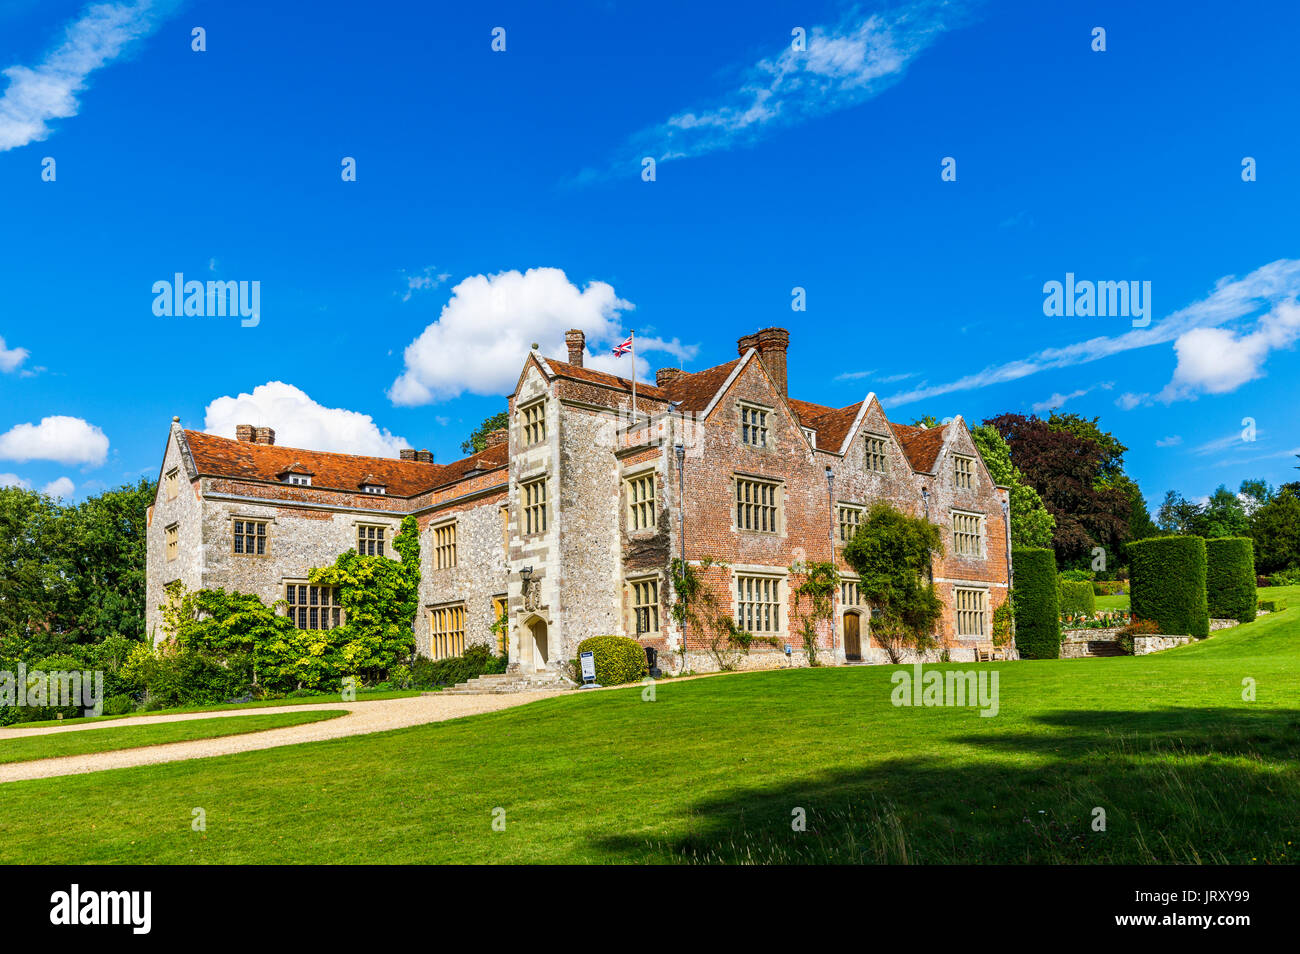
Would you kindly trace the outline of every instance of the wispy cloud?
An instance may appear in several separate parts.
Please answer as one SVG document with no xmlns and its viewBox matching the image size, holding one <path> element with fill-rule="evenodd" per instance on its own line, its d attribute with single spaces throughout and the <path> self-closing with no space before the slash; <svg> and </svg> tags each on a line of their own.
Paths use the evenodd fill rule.
<svg viewBox="0 0 1300 954">
<path fill-rule="evenodd" d="M 1178 446 L 1182 444 L 1183 440 L 1180 435 L 1173 435 L 1160 439 L 1155 440 L 1156 447 L 1161 448 L 1165 448 Z"/>
<path fill-rule="evenodd" d="M 0 337 L 0 373 L 10 373 L 18 370 L 30 354 L 26 349 L 18 347 L 7 348 L 3 337 Z"/>
<path fill-rule="evenodd" d="M 69 25 L 61 42 L 37 67 L 12 66 L 2 71 L 10 83 L 0 100 L 0 152 L 47 139 L 51 132 L 49 121 L 77 116 L 79 106 L 76 95 L 85 90 L 90 74 L 118 58 L 132 42 L 152 32 L 162 18 L 179 6 L 179 0 L 139 0 L 133 3 L 120 2 L 95 4 L 86 8 L 79 19 Z"/>
<path fill-rule="evenodd" d="M 1295 297 L 1300 291 L 1300 260 L 1281 259 L 1258 268 L 1243 278 L 1228 276 L 1219 279 L 1208 296 L 1169 315 L 1148 327 L 1113 336 L 1098 336 L 1062 347 L 1044 349 L 1019 359 L 994 365 L 945 383 L 919 387 L 893 395 L 884 402 L 890 406 L 905 404 L 941 395 L 1015 381 L 1045 371 L 1081 365 L 1137 349 L 1173 342 L 1194 329 L 1218 326 Z M 1125 399 L 1135 397 L 1127 394 L 1117 401 L 1123 408 Z"/>
<path fill-rule="evenodd" d="M 1061 408 L 1070 401 L 1085 396 L 1097 388 L 1110 391 L 1115 386 L 1113 381 L 1099 383 L 1094 387 L 1077 389 L 1067 394 L 1063 394 L 1059 392 L 1053 393 L 1048 399 L 1032 404 L 1033 413 L 1040 413 Z"/>
<path fill-rule="evenodd" d="M 404 303 L 410 300 L 417 292 L 435 289 L 450 279 L 450 273 L 442 272 L 437 272 L 434 266 L 427 266 L 418 274 L 413 275 L 403 271 L 403 276 L 407 283 L 407 287 L 401 299 Z"/>
<path fill-rule="evenodd" d="M 959 0 L 924 0 L 888 11 L 864 14 L 856 5 L 835 24 L 808 26 L 803 49 L 796 49 L 794 37 L 782 51 L 741 70 L 737 87 L 714 98 L 709 104 L 686 109 L 631 136 L 611 169 L 600 172 L 588 170 L 577 178 L 586 182 L 620 170 L 639 169 L 641 158 L 650 155 L 658 161 L 692 157 L 751 145 L 779 129 L 796 126 L 823 115 L 855 106 L 873 98 L 903 77 L 908 65 L 943 33 L 966 23 L 972 3 Z"/>
</svg>

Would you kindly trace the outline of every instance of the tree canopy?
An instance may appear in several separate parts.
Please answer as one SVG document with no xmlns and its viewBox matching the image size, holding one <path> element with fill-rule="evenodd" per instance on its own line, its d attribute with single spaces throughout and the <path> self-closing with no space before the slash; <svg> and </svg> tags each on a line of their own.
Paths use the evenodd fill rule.
<svg viewBox="0 0 1300 954">
<path fill-rule="evenodd" d="M 461 451 L 465 453 L 480 453 L 486 448 L 486 439 L 488 435 L 509 425 L 509 410 L 503 410 L 486 418 L 482 422 L 461 445 Z"/>
<path fill-rule="evenodd" d="M 1010 488 L 1011 545 L 1035 548 L 1051 548 L 1055 521 L 1045 507 L 1039 494 L 1026 482 L 1023 474 L 1012 464 L 1010 447 L 994 427 L 984 424 L 971 430 L 971 436 L 994 481 Z"/>
</svg>

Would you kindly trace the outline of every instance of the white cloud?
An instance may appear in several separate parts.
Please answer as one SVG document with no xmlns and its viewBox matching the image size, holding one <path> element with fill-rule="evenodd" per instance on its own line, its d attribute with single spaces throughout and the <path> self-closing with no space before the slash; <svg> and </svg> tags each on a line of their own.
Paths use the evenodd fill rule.
<svg viewBox="0 0 1300 954">
<path fill-rule="evenodd" d="M 1064 406 L 1067 402 L 1086 395 L 1096 388 L 1090 386 L 1089 388 L 1077 389 L 1067 394 L 1056 392 L 1044 401 L 1037 402 L 1032 405 L 1032 412 L 1037 413 L 1058 409 Z M 1094 387 L 1109 390 L 1114 387 L 1114 382 L 1103 382 Z"/>
<path fill-rule="evenodd" d="M 30 489 L 30 483 L 26 480 L 13 473 L 0 473 L 0 488 L 11 487 L 16 487 L 26 489 Z"/>
<path fill-rule="evenodd" d="M 602 343 L 613 345 L 627 338 L 620 321 L 623 312 L 633 310 L 634 304 L 618 297 L 610 284 L 594 280 L 583 289 L 572 283 L 560 268 L 540 267 L 521 273 L 515 270 L 466 278 L 451 289 L 451 297 L 439 316 L 404 351 L 405 368 L 388 392 L 393 404 L 415 406 L 453 398 L 461 394 L 499 395 L 511 392 L 533 342 L 538 344 L 542 355 L 564 359 L 567 354 L 564 333 L 575 328 L 585 331 L 589 347 L 583 365 L 626 376 L 631 368 L 628 358 L 614 358 L 607 349 L 590 347 Z M 644 352 L 667 352 L 685 361 L 695 356 L 697 348 L 654 337 L 636 338 L 638 375 L 644 377 L 650 366 L 642 356 Z"/>
<path fill-rule="evenodd" d="M 796 51 L 790 39 L 779 54 L 764 58 L 741 72 L 739 85 L 707 106 L 685 110 L 630 137 L 618 169 L 624 172 L 630 159 L 639 172 L 641 157 L 650 155 L 662 160 L 695 156 L 752 144 L 776 129 L 795 126 L 822 115 L 852 107 L 873 98 L 901 78 L 910 62 L 946 31 L 962 24 L 968 4 L 946 0 L 923 0 L 894 11 L 863 16 L 855 9 L 835 25 L 815 25 L 807 29 L 806 51 Z M 594 179 L 598 174 L 589 170 L 578 181 Z"/>
<path fill-rule="evenodd" d="M 1157 439 L 1155 443 L 1158 448 L 1164 448 L 1177 446 L 1182 444 L 1182 437 L 1179 435 L 1173 435 L 1162 439 Z"/>
<path fill-rule="evenodd" d="M 79 19 L 69 25 L 62 40 L 37 67 L 11 66 L 3 71 L 10 84 L 0 100 L 0 153 L 45 139 L 51 134 L 48 121 L 76 116 L 79 108 L 76 95 L 85 89 L 89 75 L 118 57 L 130 43 L 150 33 L 161 19 L 177 5 L 177 0 L 139 0 L 133 3 L 120 2 L 95 4 L 88 7 Z"/>
<path fill-rule="evenodd" d="M 900 405 L 954 392 L 976 389 L 1017 380 L 1047 370 L 1080 365 L 1137 349 L 1172 342 L 1195 328 L 1219 326 L 1300 295 L 1300 260 L 1281 259 L 1260 267 L 1243 278 L 1228 276 L 1219 279 L 1209 296 L 1168 315 L 1150 327 L 1132 330 L 1116 336 L 1098 336 L 1062 347 L 1043 349 L 1026 357 L 996 365 L 943 384 L 924 386 L 893 395 L 883 402 L 888 406 Z M 1123 408 L 1142 403 L 1145 395 L 1125 394 L 1115 402 Z"/>
<path fill-rule="evenodd" d="M 61 476 L 42 487 L 41 492 L 55 498 L 70 498 L 74 492 L 75 486 L 71 479 L 65 476 Z"/>
<path fill-rule="evenodd" d="M 1165 403 L 1194 397 L 1199 393 L 1218 394 L 1229 393 L 1247 382 L 1263 376 L 1265 359 L 1271 351 L 1292 347 L 1300 336 L 1300 306 L 1292 300 L 1279 303 L 1258 321 L 1253 331 L 1241 335 L 1224 328 L 1198 328 L 1181 335 L 1174 344 L 1178 360 L 1172 380 L 1156 398 Z"/>
<path fill-rule="evenodd" d="M 7 348 L 3 337 L 0 337 L 0 372 L 10 373 L 18 369 L 29 356 L 29 352 L 22 348 Z"/>
<path fill-rule="evenodd" d="M 109 441 L 101 429 L 80 418 L 65 416 L 50 416 L 42 419 L 39 425 L 27 423 L 17 425 L 0 435 L 0 458 L 23 462 L 31 460 L 49 460 L 67 465 L 82 464 L 93 467 L 103 464 L 107 456 Z"/>
<path fill-rule="evenodd" d="M 412 446 L 409 441 L 377 426 L 370 415 L 341 408 L 328 408 L 313 400 L 299 388 L 279 381 L 272 381 L 255 387 L 251 393 L 241 393 L 237 397 L 223 396 L 211 401 L 205 410 L 204 432 L 234 439 L 236 426 L 242 424 L 272 427 L 276 433 L 276 445 L 382 457 L 396 457 L 400 448 Z"/>
<path fill-rule="evenodd" d="M 452 276 L 448 273 L 436 273 L 434 266 L 427 266 L 420 274 L 412 275 L 403 271 L 403 276 L 408 284 L 401 300 L 406 303 L 419 291 L 431 290 L 445 283 Z"/>
</svg>

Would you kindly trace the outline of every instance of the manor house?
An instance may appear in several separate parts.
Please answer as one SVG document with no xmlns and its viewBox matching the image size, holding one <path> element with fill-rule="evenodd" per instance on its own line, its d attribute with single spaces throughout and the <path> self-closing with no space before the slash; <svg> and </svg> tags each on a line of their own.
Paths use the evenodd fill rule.
<svg viewBox="0 0 1300 954">
<path fill-rule="evenodd" d="M 882 499 L 940 526 L 945 550 L 932 572 L 946 609 L 938 633 L 953 659 L 972 659 L 975 645 L 990 640 L 993 613 L 1008 596 L 1008 489 L 994 484 L 961 417 L 934 429 L 891 423 L 874 395 L 839 409 L 794 398 L 787 393 L 787 330 L 770 327 L 739 339 L 736 358 L 703 371 L 660 369 L 652 386 L 632 381 L 585 367 L 583 332 L 567 333 L 567 361 L 530 352 L 508 401 L 510 426 L 489 435 L 485 449 L 453 463 L 435 463 L 427 450 L 401 450 L 399 458 L 377 458 L 279 446 L 270 420 L 239 426 L 234 440 L 171 425 L 148 529 L 148 626 L 161 639 L 160 610 L 168 583 L 233 589 L 278 602 L 299 627 L 331 628 L 343 620 L 333 591 L 307 583 L 310 569 L 331 564 L 345 548 L 396 559 L 392 541 L 404 516 L 414 514 L 420 527 L 421 583 L 415 630 L 418 652 L 435 658 L 460 654 L 468 643 L 505 644 L 513 670 L 531 673 L 562 668 L 585 637 L 610 633 L 630 636 L 661 651 L 661 666 L 676 669 L 683 636 L 672 616 L 671 560 L 684 555 L 743 630 L 768 638 L 744 660 L 750 666 L 784 664 L 787 643 L 795 665 L 807 661 L 790 610 L 801 563 L 834 560 L 845 575 L 833 602 L 833 622 L 820 628 L 818 655 L 825 662 L 884 661 L 870 637 L 870 613 L 840 552 L 869 506 Z M 716 668 L 701 635 L 688 626 L 685 636 L 692 669 Z"/>
</svg>

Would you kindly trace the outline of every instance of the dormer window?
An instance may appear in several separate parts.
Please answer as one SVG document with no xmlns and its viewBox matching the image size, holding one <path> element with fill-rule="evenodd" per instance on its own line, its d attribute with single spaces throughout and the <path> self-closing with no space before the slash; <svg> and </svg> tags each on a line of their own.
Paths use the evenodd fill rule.
<svg viewBox="0 0 1300 954">
<path fill-rule="evenodd" d="M 362 486 L 363 493 L 381 495 L 386 493 L 386 487 L 370 484 L 366 484 Z"/>
<path fill-rule="evenodd" d="M 299 462 L 296 461 L 277 475 L 284 483 L 299 486 L 311 486 L 313 473 Z"/>
<path fill-rule="evenodd" d="M 382 495 L 386 494 L 386 484 L 379 478 L 371 474 L 367 474 L 360 483 L 360 489 L 363 493 L 377 495 Z"/>
<path fill-rule="evenodd" d="M 817 445 L 816 440 L 816 432 L 812 429 L 804 427 L 802 430 L 810 445 L 815 449 Z"/>
</svg>

